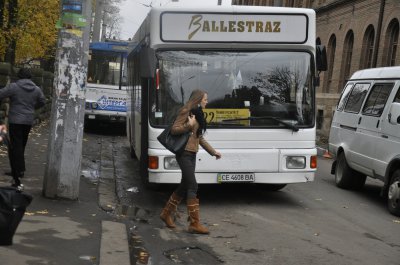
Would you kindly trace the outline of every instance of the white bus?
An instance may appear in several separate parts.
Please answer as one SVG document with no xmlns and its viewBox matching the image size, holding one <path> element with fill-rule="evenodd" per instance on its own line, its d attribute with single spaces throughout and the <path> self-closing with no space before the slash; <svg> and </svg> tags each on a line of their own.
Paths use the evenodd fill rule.
<svg viewBox="0 0 400 265">
<path fill-rule="evenodd" d="M 134 37 L 139 44 L 128 56 L 128 95 L 127 130 L 132 155 L 140 160 L 142 178 L 147 184 L 180 183 L 181 174 L 174 155 L 167 150 L 157 141 L 157 137 L 167 125 L 174 121 L 178 110 L 187 100 L 193 90 L 198 88 L 207 91 L 209 102 L 205 110 L 208 126 L 205 137 L 211 145 L 222 153 L 222 159 L 217 161 L 201 149 L 197 155 L 196 176 L 198 183 L 214 184 L 229 182 L 265 183 L 270 189 L 279 190 L 287 184 L 313 181 L 316 169 L 315 89 L 319 71 L 326 69 L 325 50 L 316 45 L 315 34 L 315 12 L 311 9 L 239 6 L 218 6 L 197 8 L 167 7 L 153 8 Z"/>
<path fill-rule="evenodd" d="M 129 49 L 132 49 L 133 44 L 125 41 L 108 41 L 104 42 L 98 42 L 90 43 L 89 53 L 90 53 L 88 64 L 88 75 L 85 93 L 86 100 L 85 105 L 85 124 L 92 122 L 97 124 L 99 121 L 114 122 L 119 122 L 124 123 L 126 119 L 126 101 L 127 97 L 126 86 L 126 61 Z"/>
</svg>

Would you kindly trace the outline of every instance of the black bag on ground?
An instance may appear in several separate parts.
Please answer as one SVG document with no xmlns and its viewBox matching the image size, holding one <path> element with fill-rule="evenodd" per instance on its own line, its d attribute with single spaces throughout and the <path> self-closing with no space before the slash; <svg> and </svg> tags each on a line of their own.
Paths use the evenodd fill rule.
<svg viewBox="0 0 400 265">
<path fill-rule="evenodd" d="M 13 187 L 0 187 L 0 246 L 12 245 L 12 240 L 18 226 L 24 215 L 26 208 L 32 201 L 32 196 L 31 196 L 20 191 Z"/>
<path fill-rule="evenodd" d="M 183 152 L 186 146 L 188 140 L 191 134 L 191 132 L 187 132 L 179 135 L 172 135 L 171 133 L 171 129 L 173 125 L 173 123 L 172 123 L 157 137 L 158 141 L 165 147 L 170 151 L 175 154 L 179 154 Z"/>
</svg>

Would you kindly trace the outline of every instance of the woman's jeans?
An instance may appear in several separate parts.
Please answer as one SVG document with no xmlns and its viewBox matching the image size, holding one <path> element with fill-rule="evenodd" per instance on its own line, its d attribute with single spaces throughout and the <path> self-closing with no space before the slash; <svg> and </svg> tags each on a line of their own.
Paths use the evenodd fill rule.
<svg viewBox="0 0 400 265">
<path fill-rule="evenodd" d="M 185 151 L 181 154 L 175 156 L 182 172 L 182 176 L 180 185 L 178 187 L 175 191 L 177 195 L 183 198 L 187 195 L 187 199 L 193 199 L 197 198 L 197 194 L 198 186 L 195 176 L 196 157 L 196 153 L 187 151 Z"/>
</svg>

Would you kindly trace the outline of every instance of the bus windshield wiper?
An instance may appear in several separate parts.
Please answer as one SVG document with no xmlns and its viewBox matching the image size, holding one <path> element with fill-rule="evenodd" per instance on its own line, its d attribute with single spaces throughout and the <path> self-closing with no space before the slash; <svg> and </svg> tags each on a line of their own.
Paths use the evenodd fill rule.
<svg viewBox="0 0 400 265">
<path fill-rule="evenodd" d="M 251 116 L 246 118 L 242 118 L 228 119 L 222 120 L 222 122 L 239 121 L 244 120 L 259 120 L 268 119 L 276 121 L 281 124 L 285 126 L 287 128 L 291 129 L 295 132 L 299 131 L 298 127 L 290 123 L 286 122 L 274 117 L 270 116 L 263 116 L 257 117 Z"/>
</svg>

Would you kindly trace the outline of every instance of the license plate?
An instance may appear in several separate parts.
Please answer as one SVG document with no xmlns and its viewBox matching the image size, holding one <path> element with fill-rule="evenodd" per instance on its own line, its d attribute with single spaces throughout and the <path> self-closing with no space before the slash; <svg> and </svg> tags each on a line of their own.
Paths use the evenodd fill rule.
<svg viewBox="0 0 400 265">
<path fill-rule="evenodd" d="M 95 115 L 88 115 L 88 118 L 91 119 L 95 119 Z"/>
<path fill-rule="evenodd" d="M 253 173 L 218 173 L 217 178 L 218 182 L 222 183 L 225 182 L 254 182 L 255 180 L 255 174 Z"/>
</svg>

